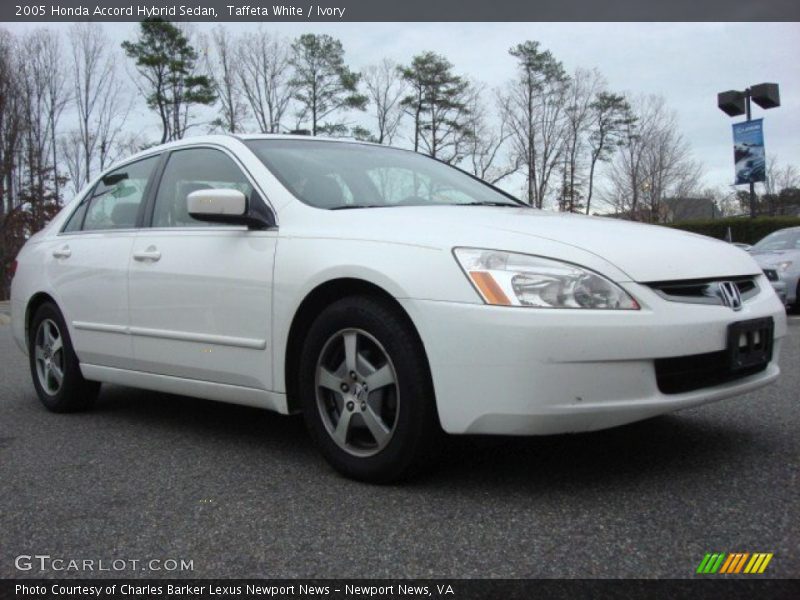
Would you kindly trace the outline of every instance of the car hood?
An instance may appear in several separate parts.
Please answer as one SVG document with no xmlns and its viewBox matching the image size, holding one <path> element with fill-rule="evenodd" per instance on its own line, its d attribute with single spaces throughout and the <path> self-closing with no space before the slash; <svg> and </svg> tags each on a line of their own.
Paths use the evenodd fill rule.
<svg viewBox="0 0 800 600">
<path fill-rule="evenodd" d="M 622 272 L 617 277 L 643 282 L 739 276 L 760 273 L 761 269 L 747 253 L 727 243 L 708 237 L 668 228 L 603 217 L 593 217 L 521 208 L 469 206 L 420 207 L 409 206 L 337 211 L 325 211 L 325 218 L 314 221 L 325 227 L 325 235 L 329 236 L 338 224 L 345 225 L 340 235 L 348 239 L 358 238 L 433 246 L 447 249 L 459 246 L 481 247 L 542 255 L 569 261 L 603 271 L 602 265 L 610 263 Z"/>
</svg>

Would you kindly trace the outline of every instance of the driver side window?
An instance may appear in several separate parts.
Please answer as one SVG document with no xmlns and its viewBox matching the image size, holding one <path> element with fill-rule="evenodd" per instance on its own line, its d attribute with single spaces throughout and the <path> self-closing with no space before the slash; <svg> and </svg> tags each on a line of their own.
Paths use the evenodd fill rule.
<svg viewBox="0 0 800 600">
<path fill-rule="evenodd" d="M 253 188 L 238 166 L 224 152 L 209 148 L 193 148 L 174 151 L 169 158 L 159 185 L 154 208 L 152 227 L 161 228 L 214 226 L 215 224 L 197 220 L 189 215 L 187 205 L 187 196 L 192 192 L 205 189 L 235 189 L 241 191 L 247 198 L 252 199 Z"/>
</svg>

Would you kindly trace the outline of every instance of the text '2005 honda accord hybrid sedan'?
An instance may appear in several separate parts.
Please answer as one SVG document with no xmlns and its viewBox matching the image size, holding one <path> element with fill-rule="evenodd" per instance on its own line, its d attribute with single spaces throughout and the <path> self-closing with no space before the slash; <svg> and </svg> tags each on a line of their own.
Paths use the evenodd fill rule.
<svg viewBox="0 0 800 600">
<path fill-rule="evenodd" d="M 549 434 L 603 429 L 744 393 L 774 381 L 779 375 L 777 360 L 786 327 L 784 308 L 753 258 L 734 247 L 702 236 L 611 219 L 549 213 L 531 208 L 459 170 L 413 152 L 366 144 L 285 136 L 209 136 L 152 148 L 105 172 L 26 245 L 18 257 L 12 288 L 12 315 L 15 339 L 29 356 L 33 382 L 44 405 L 57 413 L 87 408 L 102 381 L 253 406 L 285 413 L 302 412 L 314 441 L 328 461 L 342 473 L 365 481 L 390 481 L 407 475 L 429 460 L 437 434 Z"/>
</svg>

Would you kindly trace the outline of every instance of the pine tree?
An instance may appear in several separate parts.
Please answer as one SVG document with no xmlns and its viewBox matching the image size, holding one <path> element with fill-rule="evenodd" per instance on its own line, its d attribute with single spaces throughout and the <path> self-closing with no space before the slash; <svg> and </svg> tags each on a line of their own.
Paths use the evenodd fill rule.
<svg viewBox="0 0 800 600">
<path fill-rule="evenodd" d="M 134 41 L 124 41 L 121 46 L 128 56 L 134 60 L 141 78 L 140 89 L 144 94 L 149 108 L 157 112 L 162 124 L 162 143 L 182 138 L 189 126 L 190 108 L 193 104 L 210 105 L 216 101 L 216 95 L 210 78 L 197 72 L 198 54 L 183 31 L 172 23 L 159 19 L 149 19 L 141 22 L 138 38 Z"/>
<path fill-rule="evenodd" d="M 290 83 L 295 89 L 294 99 L 301 105 L 300 121 L 310 120 L 312 136 L 321 133 L 341 135 L 347 131 L 346 125 L 340 121 L 327 122 L 323 120 L 339 111 L 349 109 L 364 110 L 368 98 L 358 92 L 359 74 L 350 70 L 344 62 L 344 49 L 340 41 L 328 35 L 303 34 L 292 45 L 292 56 L 290 61 L 295 71 Z"/>
</svg>

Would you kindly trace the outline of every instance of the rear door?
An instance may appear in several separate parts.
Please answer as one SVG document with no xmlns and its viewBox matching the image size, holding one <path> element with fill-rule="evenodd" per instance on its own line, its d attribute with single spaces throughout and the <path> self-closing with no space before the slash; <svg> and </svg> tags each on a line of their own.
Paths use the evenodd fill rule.
<svg viewBox="0 0 800 600">
<path fill-rule="evenodd" d="M 151 188 L 151 179 L 159 159 L 158 154 L 125 165 L 107 173 L 83 199 L 71 216 L 61 233 L 51 242 L 45 267 L 68 325 L 75 350 L 82 363 L 127 368 L 132 357 L 132 344 L 128 334 L 128 264 L 137 229 L 144 217 L 145 199 Z"/>
<path fill-rule="evenodd" d="M 242 226 L 227 226 L 196 221 L 188 214 L 186 196 L 193 191 L 210 188 L 240 189 L 251 202 L 263 202 L 254 184 L 231 153 L 216 147 L 190 147 L 172 151 L 166 161 L 148 216 L 150 227 L 140 230 L 133 245 L 129 279 L 131 328 L 135 368 L 146 372 L 261 389 L 271 389 L 272 377 L 270 353 L 271 327 L 272 278 L 277 231 L 254 231 Z"/>
</svg>

